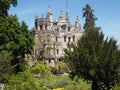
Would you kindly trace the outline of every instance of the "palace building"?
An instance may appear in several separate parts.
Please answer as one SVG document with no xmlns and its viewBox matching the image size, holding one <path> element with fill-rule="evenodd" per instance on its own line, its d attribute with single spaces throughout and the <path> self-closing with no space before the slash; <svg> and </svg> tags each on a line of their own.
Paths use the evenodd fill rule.
<svg viewBox="0 0 120 90">
<path fill-rule="evenodd" d="M 78 16 L 76 18 L 75 23 L 73 26 L 70 21 L 70 16 L 67 8 L 66 11 L 66 16 L 64 17 L 63 13 L 61 10 L 59 17 L 58 15 L 58 20 L 54 20 L 54 21 L 52 20 L 53 14 L 51 8 L 49 7 L 47 12 L 46 17 L 43 16 L 39 18 L 38 16 L 35 17 L 35 21 L 34 34 L 35 44 L 34 51 L 35 59 L 43 59 L 44 62 L 49 64 L 50 65 L 54 67 L 56 62 L 61 61 L 59 60 L 63 60 L 64 56 L 64 50 L 70 47 L 71 45 L 76 43 L 78 39 L 82 36 L 84 32 L 81 29 L 80 20 Z"/>
</svg>

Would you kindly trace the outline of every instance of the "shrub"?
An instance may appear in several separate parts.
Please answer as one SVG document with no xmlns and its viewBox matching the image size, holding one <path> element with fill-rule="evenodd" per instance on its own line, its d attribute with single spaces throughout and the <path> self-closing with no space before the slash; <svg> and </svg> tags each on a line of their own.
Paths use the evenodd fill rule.
<svg viewBox="0 0 120 90">
<path fill-rule="evenodd" d="M 59 69 L 58 69 L 55 67 L 51 67 L 51 73 L 55 75 L 59 74 Z"/>
<path fill-rule="evenodd" d="M 16 75 L 13 75 L 9 81 L 7 85 L 6 84 L 4 90 L 39 90 L 40 89 L 40 85 L 36 79 L 35 77 L 34 79 L 34 77 L 31 73 L 27 72 L 21 72 Z M 41 89 L 42 90 L 42 86 Z"/>
<path fill-rule="evenodd" d="M 113 90 L 120 90 L 120 86 L 115 86 L 114 85 Z"/>
<path fill-rule="evenodd" d="M 41 62 L 36 62 L 36 64 L 32 67 L 30 71 L 32 72 L 30 73 L 34 73 L 33 74 L 37 76 L 35 77 L 39 77 L 40 75 L 40 79 L 42 77 L 46 77 L 50 75 L 51 73 L 51 71 L 50 67 Z"/>
<path fill-rule="evenodd" d="M 65 63 L 61 62 L 58 62 L 58 69 L 60 74 L 67 73 L 69 72 L 69 68 L 68 67 Z"/>
</svg>

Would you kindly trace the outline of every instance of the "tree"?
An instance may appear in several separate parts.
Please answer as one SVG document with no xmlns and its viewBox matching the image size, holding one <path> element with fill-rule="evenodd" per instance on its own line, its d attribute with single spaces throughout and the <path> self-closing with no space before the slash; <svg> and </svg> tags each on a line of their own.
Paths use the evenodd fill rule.
<svg viewBox="0 0 120 90">
<path fill-rule="evenodd" d="M 30 34 L 28 28 L 27 30 L 27 26 L 24 21 L 23 23 L 22 21 L 21 25 L 18 21 L 18 19 L 16 15 L 13 16 L 11 15 L 12 16 L 0 17 L 1 22 L 0 20 L 0 43 L 1 41 L 0 46 L 0 52 L 4 50 L 9 51 L 13 52 L 12 53 L 13 59 L 11 62 L 11 66 L 12 65 L 14 66 L 15 64 L 14 71 L 14 73 L 17 73 L 21 71 L 24 71 L 26 67 L 27 63 L 25 59 L 25 54 L 30 54 L 32 51 L 34 43 L 32 35 Z"/>
<path fill-rule="evenodd" d="M 3 16 L 4 17 L 8 15 L 8 11 L 10 8 L 12 4 L 14 7 L 17 5 L 17 0 L 0 0 L 0 16 Z"/>
<path fill-rule="evenodd" d="M 120 50 L 119 50 L 117 45 L 117 41 L 112 38 L 108 39 L 109 38 L 104 39 L 104 35 L 99 29 L 99 28 L 94 26 L 94 22 L 95 23 L 94 21 L 92 25 L 91 19 L 93 21 L 95 20 L 91 17 L 89 17 L 88 21 L 85 22 L 89 22 L 84 26 L 85 30 L 86 30 L 84 35 L 79 39 L 76 45 L 73 45 L 73 50 L 69 49 L 64 52 L 66 53 L 65 56 L 66 62 L 70 68 L 71 70 L 71 77 L 73 77 L 77 75 L 79 77 L 83 77 L 84 79 L 92 82 L 92 90 L 110 90 L 116 83 L 117 85 L 120 80 L 119 74 L 120 62 Z M 89 23 L 91 24 L 88 24 Z"/>
<path fill-rule="evenodd" d="M 12 74 L 13 70 L 13 67 L 15 66 L 11 66 L 11 63 L 12 57 L 9 52 L 3 51 L 0 53 L 0 83 L 5 84 L 3 83 L 7 83 Z"/>
<path fill-rule="evenodd" d="M 77 75 L 78 77 L 82 77 L 86 80 L 92 81 L 92 90 L 99 90 L 107 88 L 107 90 L 111 89 L 112 87 L 113 86 L 118 83 L 120 79 L 119 75 L 120 61 L 120 50 L 119 50 L 115 40 L 111 38 L 110 40 L 106 39 L 105 41 L 103 33 L 95 30 L 89 30 L 89 32 L 82 36 L 82 38 L 78 41 L 77 45 L 74 45 L 73 47 L 73 51 L 70 50 L 70 49 L 66 51 L 66 57 L 65 55 L 66 61 L 71 69 L 72 73 L 72 77 L 73 76 Z"/>
<path fill-rule="evenodd" d="M 85 19 L 85 23 L 83 28 L 86 30 L 84 31 L 89 30 L 94 28 L 98 28 L 99 27 L 95 27 L 95 22 L 97 19 L 94 14 L 93 15 L 94 10 L 92 10 L 89 4 L 86 4 L 85 8 L 83 8 L 83 16 Z"/>
</svg>

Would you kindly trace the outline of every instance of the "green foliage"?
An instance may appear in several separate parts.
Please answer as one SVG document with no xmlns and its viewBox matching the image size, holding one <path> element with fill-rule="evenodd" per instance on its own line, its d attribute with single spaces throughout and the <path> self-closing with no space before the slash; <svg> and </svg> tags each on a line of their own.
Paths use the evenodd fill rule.
<svg viewBox="0 0 120 90">
<path fill-rule="evenodd" d="M 85 33 L 78 41 L 77 45 L 75 45 L 71 48 L 73 48 L 73 51 L 70 50 L 72 49 L 66 50 L 66 56 L 65 54 L 66 61 L 71 69 L 71 77 L 73 77 L 76 75 L 79 77 L 83 77 L 84 79 L 92 82 L 92 89 L 95 90 L 108 90 L 112 88 L 112 86 L 113 86 L 120 81 L 119 69 L 120 67 L 120 50 L 119 50 L 117 45 L 117 41 L 112 38 L 108 39 L 109 38 L 104 39 L 104 34 L 98 29 L 101 29 L 95 26 L 95 21 L 96 19 L 92 12 L 94 12 L 93 11 L 88 4 L 87 4 L 85 8 L 82 10 L 84 10 L 83 15 L 86 19 L 84 27 L 85 31 Z"/>
<path fill-rule="evenodd" d="M 14 66 L 11 66 L 11 63 L 12 57 L 9 52 L 3 51 L 0 53 L 0 83 L 7 83 L 12 74 Z"/>
<path fill-rule="evenodd" d="M 0 16 L 2 16 L 3 17 L 8 15 L 8 11 L 10 8 L 12 4 L 14 7 L 17 5 L 17 0 L 0 0 Z"/>
<path fill-rule="evenodd" d="M 68 68 L 67 64 L 61 61 L 56 64 L 58 66 L 54 67 L 51 67 L 51 73 L 55 75 L 67 73 L 69 72 L 69 68 Z"/>
<path fill-rule="evenodd" d="M 51 67 L 51 73 L 54 75 L 58 75 L 59 73 L 59 69 L 55 67 Z"/>
<path fill-rule="evenodd" d="M 45 89 L 46 87 L 47 89 L 50 84 L 51 86 L 51 77 L 50 79 L 51 72 L 51 68 L 42 62 L 39 61 L 35 63 L 35 65 L 30 68 L 30 71 L 37 79 L 39 81 L 40 87 Z"/>
<path fill-rule="evenodd" d="M 93 15 L 94 10 L 92 10 L 89 4 L 86 4 L 85 8 L 83 8 L 83 16 L 85 19 L 85 23 L 83 28 L 86 30 L 84 31 L 93 29 L 97 28 L 95 29 L 101 29 L 99 27 L 95 27 L 95 22 L 97 19 L 94 14 Z"/>
<path fill-rule="evenodd" d="M 0 53 L 3 50 L 10 51 L 12 52 L 13 60 L 11 61 L 11 65 L 15 65 L 14 72 L 17 73 L 20 71 L 24 71 L 26 68 L 27 62 L 25 60 L 25 54 L 30 54 L 32 52 L 34 43 L 33 40 L 33 36 L 29 33 L 28 28 L 24 21 L 20 24 L 18 21 L 18 20 L 17 16 L 13 15 L 15 16 L 2 17 L 0 17 L 0 42 L 1 42 L 0 45 Z"/>
<path fill-rule="evenodd" d="M 68 67 L 65 63 L 61 62 L 58 62 L 58 69 L 60 74 L 67 73 L 69 72 L 69 68 Z"/>
<path fill-rule="evenodd" d="M 27 72 L 21 72 L 16 75 L 13 75 L 6 86 L 5 86 L 4 90 L 14 90 L 12 89 L 17 90 L 42 90 L 44 89 L 40 88 L 40 84 L 39 84 L 37 79 L 35 78 L 34 77 L 31 73 Z"/>
<path fill-rule="evenodd" d="M 57 81 L 55 85 L 55 88 L 63 87 L 67 85 L 67 83 L 64 79 L 63 81 Z"/>
<path fill-rule="evenodd" d="M 114 90 L 120 90 L 120 86 L 115 86 L 111 89 Z"/>
<path fill-rule="evenodd" d="M 67 85 L 65 88 L 65 90 L 91 90 L 90 87 L 91 86 L 87 87 L 86 85 L 81 86 L 79 83 L 72 83 L 74 84 Z"/>
<path fill-rule="evenodd" d="M 32 67 L 28 69 L 28 70 L 24 72 L 20 72 L 17 74 L 13 75 L 7 84 L 6 83 L 5 90 L 13 90 L 11 89 L 20 90 L 47 90 L 48 86 L 52 85 L 51 84 L 52 78 L 50 78 L 51 72 L 50 67 L 49 67 L 41 62 L 36 62 L 36 64 Z"/>
<path fill-rule="evenodd" d="M 36 76 L 41 78 L 42 77 L 47 77 L 51 74 L 51 70 L 49 66 L 46 65 L 41 62 L 37 61 L 39 62 L 35 62 L 37 63 L 32 67 L 30 71 L 32 71 L 30 72 L 36 75 Z"/>
<path fill-rule="evenodd" d="M 112 39 L 112 38 L 108 40 L 109 39 L 104 40 L 104 36 L 102 32 L 100 32 L 97 30 L 90 30 L 86 32 L 78 42 L 73 48 L 73 51 L 69 50 L 66 51 L 66 57 L 65 55 L 66 61 L 70 67 L 72 72 L 72 76 L 76 75 L 80 77 L 83 77 L 84 79 L 92 81 L 93 88 L 98 88 L 95 90 L 98 90 L 100 88 L 105 88 L 109 89 L 117 83 L 118 83 L 120 79 L 118 73 L 119 75 L 120 59 L 120 52 L 118 48 L 116 40 Z"/>
<path fill-rule="evenodd" d="M 55 76 L 57 75 L 52 75 L 51 78 L 53 78 L 49 81 L 51 81 L 51 85 L 48 85 L 48 86 L 50 89 L 63 88 L 66 90 L 90 90 L 90 84 L 89 84 L 84 81 L 82 80 L 84 79 L 79 78 L 81 79 L 77 79 L 79 81 L 76 81 L 76 79 L 73 80 L 70 79 L 68 75 L 61 75 L 57 76 L 59 75 Z"/>
</svg>

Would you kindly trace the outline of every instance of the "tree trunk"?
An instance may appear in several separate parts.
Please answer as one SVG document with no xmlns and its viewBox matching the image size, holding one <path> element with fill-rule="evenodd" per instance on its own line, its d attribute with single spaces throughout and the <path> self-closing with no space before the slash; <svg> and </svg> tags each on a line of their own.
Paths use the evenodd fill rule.
<svg viewBox="0 0 120 90">
<path fill-rule="evenodd" d="M 96 80 L 93 80 L 92 83 L 92 90 L 99 90 L 98 84 Z"/>
</svg>

